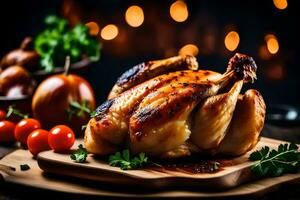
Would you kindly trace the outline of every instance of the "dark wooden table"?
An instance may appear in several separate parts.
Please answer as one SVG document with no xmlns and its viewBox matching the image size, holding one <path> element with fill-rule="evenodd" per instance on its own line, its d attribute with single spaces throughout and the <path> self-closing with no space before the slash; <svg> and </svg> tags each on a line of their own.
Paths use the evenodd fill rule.
<svg viewBox="0 0 300 200">
<path fill-rule="evenodd" d="M 49 190 L 37 189 L 31 188 L 31 187 L 5 183 L 0 180 L 0 200 L 4 199 L 13 200 L 26 199 L 31 198 L 38 199 L 42 198 L 69 199 L 86 199 L 86 196 L 82 196 L 74 195 L 58 192 L 54 192 Z M 275 127 L 270 125 L 266 125 L 263 131 L 263 136 L 270 137 L 283 140 L 292 141 L 300 144 L 300 127 L 288 128 L 283 128 Z M 276 199 L 292 200 L 300 199 L 300 188 L 298 184 L 291 185 L 286 185 L 282 187 L 278 190 L 265 196 L 259 199 L 267 200 Z M 0 158 L 1 158 L 8 154 L 16 149 L 16 147 L 8 146 L 4 146 L 0 145 Z M 89 197 L 88 199 L 93 199 L 93 197 Z"/>
</svg>

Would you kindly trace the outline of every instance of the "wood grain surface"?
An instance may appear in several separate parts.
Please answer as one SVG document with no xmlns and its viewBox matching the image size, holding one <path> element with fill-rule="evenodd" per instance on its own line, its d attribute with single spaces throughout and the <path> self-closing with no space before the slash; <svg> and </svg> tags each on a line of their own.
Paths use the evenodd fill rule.
<svg viewBox="0 0 300 200">
<path fill-rule="evenodd" d="M 58 157 L 53 157 L 54 160 L 61 156 L 65 156 L 65 162 L 56 166 L 56 172 L 63 175 L 58 176 L 43 172 L 38 166 L 36 161 L 28 151 L 19 149 L 0 160 L 0 172 L 3 178 L 3 181 L 21 184 L 33 187 L 77 194 L 97 196 L 137 198 L 144 197 L 176 197 L 180 198 L 187 197 L 209 198 L 222 197 L 240 197 L 245 196 L 249 197 L 260 196 L 272 191 L 284 184 L 299 182 L 300 178 L 300 173 L 294 174 L 288 174 L 280 177 L 257 180 L 229 189 L 221 190 L 216 187 L 214 191 L 208 190 L 200 187 L 196 189 L 186 185 L 186 181 L 192 178 L 178 181 L 183 187 L 170 187 L 165 189 L 161 188 L 145 189 L 142 186 L 146 180 L 152 180 L 157 178 L 157 174 L 151 178 L 146 176 L 144 180 L 141 176 L 151 172 L 143 172 L 131 175 L 138 170 L 132 171 L 126 171 L 125 176 L 123 171 L 119 172 L 117 168 L 113 168 L 114 178 L 115 182 L 111 182 L 111 177 L 105 175 L 111 175 L 111 173 L 103 173 L 103 179 L 99 180 L 102 172 L 107 170 L 100 169 L 98 174 L 95 175 L 98 179 L 90 178 L 87 180 L 82 178 L 86 176 L 86 166 L 92 167 L 92 157 L 89 157 L 89 163 L 85 164 L 76 164 L 67 160 L 68 155 L 55 155 Z M 30 165 L 30 171 L 20 171 L 20 164 L 26 164 Z M 263 138 L 262 141 L 276 145 L 282 142 Z M 214 179 L 225 175 L 224 169 L 221 174 L 213 174 Z M 70 177 L 74 171 L 82 175 L 75 178 Z M 71 164 L 67 171 L 62 168 L 67 163 Z M 161 175 L 166 179 L 166 177 L 174 176 L 174 174 Z M 40 156 L 51 155 L 49 151 Z M 139 187 L 130 184 L 135 184 L 138 179 Z M 133 183 L 126 181 L 133 178 Z M 76 167 L 80 167 L 80 171 L 76 171 Z M 196 180 L 202 180 L 197 176 Z M 121 188 L 116 185 L 123 185 Z M 235 166 L 235 170 L 240 167 Z M 92 173 L 88 176 L 94 176 Z M 184 175 L 179 175 L 185 178 Z M 92 180 L 97 180 L 96 182 Z"/>
</svg>

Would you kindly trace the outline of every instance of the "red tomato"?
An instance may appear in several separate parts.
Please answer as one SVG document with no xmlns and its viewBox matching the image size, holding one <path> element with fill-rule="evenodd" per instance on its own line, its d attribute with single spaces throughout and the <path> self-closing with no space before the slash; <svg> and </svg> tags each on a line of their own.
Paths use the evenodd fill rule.
<svg viewBox="0 0 300 200">
<path fill-rule="evenodd" d="M 14 134 L 15 124 L 9 121 L 3 120 L 5 121 L 0 121 L 0 142 L 10 142 L 15 141 Z"/>
<path fill-rule="evenodd" d="M 30 133 L 30 134 L 27 139 L 27 145 L 30 152 L 35 156 L 39 153 L 46 150 L 50 150 L 51 149 L 48 143 L 48 138 L 49 132 L 45 130 L 41 129 L 37 129 Z"/>
<path fill-rule="evenodd" d="M 14 133 L 16 140 L 22 143 L 23 144 L 27 144 L 27 139 L 30 133 L 37 129 L 40 129 L 41 127 L 41 126 L 40 122 L 36 120 L 31 118 L 27 118 L 20 121 L 16 126 Z"/>
<path fill-rule="evenodd" d="M 48 137 L 48 141 L 50 148 L 57 152 L 58 152 L 70 149 L 73 145 L 75 141 L 75 136 L 73 131 L 67 126 L 63 125 L 59 125 L 54 127 L 50 130 L 50 132 Z"/>
<path fill-rule="evenodd" d="M 2 110 L 0 110 L 0 121 L 5 119 L 6 117 L 6 112 Z"/>
</svg>

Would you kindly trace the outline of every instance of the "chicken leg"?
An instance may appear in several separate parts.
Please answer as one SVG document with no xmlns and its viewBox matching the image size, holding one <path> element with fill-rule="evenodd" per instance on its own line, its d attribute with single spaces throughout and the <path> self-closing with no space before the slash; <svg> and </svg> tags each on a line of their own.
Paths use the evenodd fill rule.
<svg viewBox="0 0 300 200">
<path fill-rule="evenodd" d="M 224 137 L 226 133 L 234 112 L 237 100 L 240 92 L 243 85 L 243 79 L 235 83 L 228 93 L 221 94 L 213 96 L 208 98 L 202 103 L 199 106 L 192 121 L 193 125 L 192 127 L 191 142 L 197 145 L 201 150 L 206 151 L 213 150 L 217 148 Z"/>
<path fill-rule="evenodd" d="M 222 141 L 218 149 L 218 153 L 223 154 L 235 156 L 240 155 L 245 153 L 254 147 L 257 143 L 259 139 L 259 135 L 263 127 L 265 117 L 265 113 L 266 107 L 263 98 L 257 90 L 252 89 L 247 91 L 244 95 L 240 95 L 231 122 L 230 127 L 226 135 Z"/>
</svg>

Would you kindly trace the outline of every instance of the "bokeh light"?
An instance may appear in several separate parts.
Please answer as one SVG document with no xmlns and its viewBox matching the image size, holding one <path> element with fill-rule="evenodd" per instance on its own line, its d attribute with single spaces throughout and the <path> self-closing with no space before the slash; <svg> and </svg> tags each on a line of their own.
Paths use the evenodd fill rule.
<svg viewBox="0 0 300 200">
<path fill-rule="evenodd" d="M 273 0 L 274 6 L 279 9 L 282 10 L 287 8 L 288 4 L 287 0 Z"/>
<path fill-rule="evenodd" d="M 89 29 L 90 36 L 91 35 L 93 35 L 94 36 L 98 34 L 100 29 L 97 23 L 92 21 L 90 22 L 89 22 L 85 24 Z"/>
<path fill-rule="evenodd" d="M 110 24 L 106 26 L 101 30 L 101 37 L 105 40 L 111 40 L 118 36 L 119 31 L 117 26 L 113 24 Z"/>
<path fill-rule="evenodd" d="M 268 51 L 272 54 L 276 54 L 278 52 L 279 48 L 279 43 L 275 35 L 271 34 L 269 34 L 265 36 L 265 39 L 267 46 Z"/>
<path fill-rule="evenodd" d="M 173 20 L 175 20 L 177 22 L 183 22 L 187 20 L 188 16 L 189 15 L 187 6 L 185 2 L 180 0 L 175 2 L 171 5 L 170 10 L 170 14 Z"/>
<path fill-rule="evenodd" d="M 138 6 L 134 5 L 135 6 L 130 6 L 127 10 L 125 14 L 125 19 L 128 24 L 133 27 L 137 27 L 141 26 L 144 20 L 144 13 L 142 8 Z"/>
<path fill-rule="evenodd" d="M 179 55 L 190 55 L 194 56 L 198 55 L 199 51 L 198 47 L 196 45 L 192 44 L 188 44 L 184 46 L 179 50 Z"/>
<path fill-rule="evenodd" d="M 229 51 L 233 51 L 238 47 L 240 40 L 239 34 L 237 32 L 233 31 L 232 31 L 228 33 L 225 38 L 224 42 L 225 46 Z"/>
</svg>

